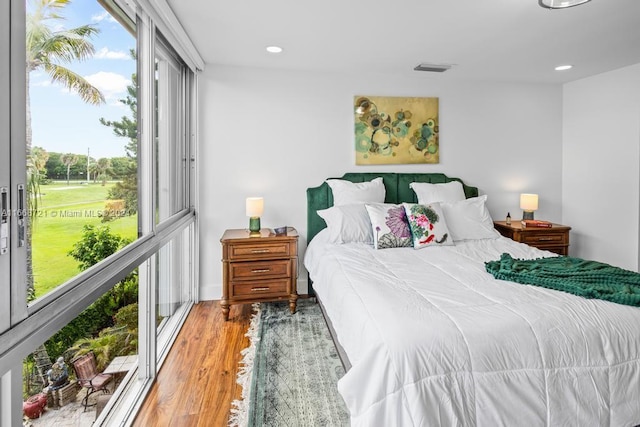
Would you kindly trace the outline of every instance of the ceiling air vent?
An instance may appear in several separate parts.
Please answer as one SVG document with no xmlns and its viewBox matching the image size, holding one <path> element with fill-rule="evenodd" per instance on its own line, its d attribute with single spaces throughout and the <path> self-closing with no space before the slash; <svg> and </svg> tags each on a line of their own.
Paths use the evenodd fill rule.
<svg viewBox="0 0 640 427">
<path fill-rule="evenodd" d="M 442 72 L 446 71 L 451 68 L 451 65 L 445 64 L 434 64 L 422 63 L 420 64 L 413 69 L 417 71 L 438 72 Z"/>
</svg>

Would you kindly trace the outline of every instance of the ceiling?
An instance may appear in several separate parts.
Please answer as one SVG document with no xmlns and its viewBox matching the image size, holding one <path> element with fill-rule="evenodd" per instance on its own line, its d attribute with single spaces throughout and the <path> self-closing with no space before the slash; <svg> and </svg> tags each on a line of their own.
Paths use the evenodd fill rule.
<svg viewBox="0 0 640 427">
<path fill-rule="evenodd" d="M 411 74 L 418 63 L 455 64 L 441 78 L 519 82 L 564 83 L 640 62 L 640 0 L 595 0 L 577 7 L 560 10 L 548 10 L 540 7 L 537 0 L 328 0 L 316 1 L 286 0 L 167 0 L 207 64 L 215 64 L 334 72 Z M 270 45 L 280 46 L 285 50 L 279 54 L 268 54 L 264 48 Z M 554 71 L 554 66 L 571 63 L 575 68 L 562 72 Z"/>
</svg>

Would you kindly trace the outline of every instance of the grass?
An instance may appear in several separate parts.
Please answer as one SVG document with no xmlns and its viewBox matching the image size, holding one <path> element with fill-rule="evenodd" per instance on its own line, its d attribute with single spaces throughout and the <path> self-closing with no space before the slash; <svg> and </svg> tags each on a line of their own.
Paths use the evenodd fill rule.
<svg viewBox="0 0 640 427">
<path fill-rule="evenodd" d="M 36 296 L 40 297 L 80 273 L 78 262 L 68 255 L 74 244 L 82 238 L 83 225 L 108 225 L 113 233 L 133 241 L 137 236 L 137 215 L 122 217 L 106 223 L 101 222 L 101 214 L 104 209 L 108 190 L 116 183 L 108 183 L 103 187 L 100 183 L 84 185 L 72 181 L 68 187 L 65 181 L 41 186 L 42 195 L 37 213 L 32 219 L 32 246 L 33 268 Z"/>
</svg>

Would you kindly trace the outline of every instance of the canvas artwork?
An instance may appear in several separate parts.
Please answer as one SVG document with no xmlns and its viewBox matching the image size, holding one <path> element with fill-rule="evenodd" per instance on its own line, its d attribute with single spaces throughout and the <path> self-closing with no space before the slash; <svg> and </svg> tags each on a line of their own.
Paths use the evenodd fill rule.
<svg viewBox="0 0 640 427">
<path fill-rule="evenodd" d="M 390 97 L 356 96 L 354 102 L 356 165 L 439 163 L 439 99 L 435 97 L 424 98 L 412 97 Z"/>
</svg>

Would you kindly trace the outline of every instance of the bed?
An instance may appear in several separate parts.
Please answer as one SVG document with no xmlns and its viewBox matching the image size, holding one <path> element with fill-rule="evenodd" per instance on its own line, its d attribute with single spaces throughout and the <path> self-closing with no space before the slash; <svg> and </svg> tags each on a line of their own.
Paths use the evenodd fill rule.
<svg viewBox="0 0 640 427">
<path fill-rule="evenodd" d="M 310 274 L 311 290 L 319 301 L 348 371 L 337 386 L 346 403 L 354 426 L 513 426 L 517 425 L 538 426 L 634 426 L 640 424 L 640 309 L 599 300 L 585 299 L 561 292 L 494 279 L 484 270 L 484 262 L 497 259 L 503 253 L 530 259 L 555 255 L 500 237 L 456 241 L 454 245 L 421 249 L 399 248 L 376 250 L 369 244 L 355 242 L 339 244 L 329 242 L 325 221 L 316 213 L 333 206 L 332 192 L 326 183 L 308 190 L 308 247 L 304 262 Z M 416 195 L 408 185 L 413 182 L 445 183 L 459 179 L 440 174 L 345 174 L 340 179 L 358 183 L 382 177 L 386 191 L 385 203 L 417 202 Z M 462 184 L 466 198 L 478 197 L 478 189 Z"/>
</svg>

